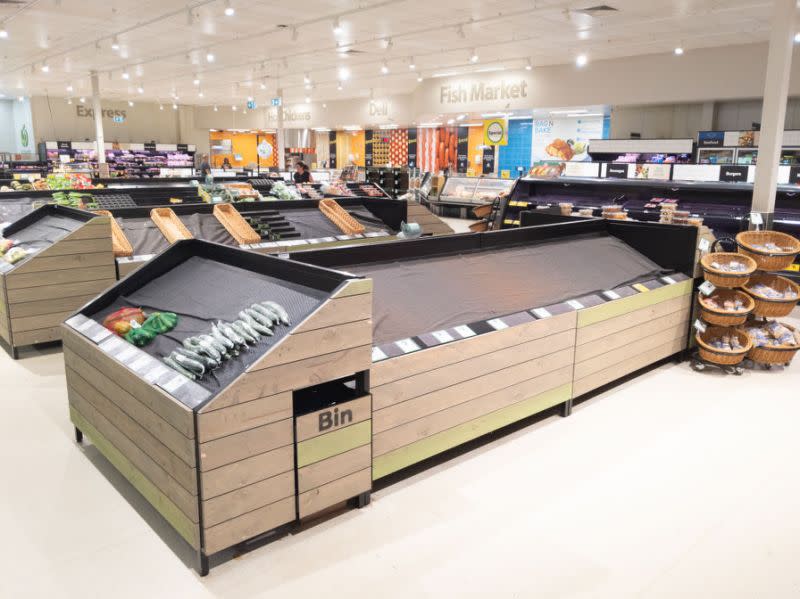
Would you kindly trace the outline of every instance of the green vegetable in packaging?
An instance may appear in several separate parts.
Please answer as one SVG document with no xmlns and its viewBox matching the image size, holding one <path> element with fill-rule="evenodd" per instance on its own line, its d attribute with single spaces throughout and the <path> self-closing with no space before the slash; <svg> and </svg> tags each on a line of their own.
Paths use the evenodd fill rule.
<svg viewBox="0 0 800 599">
<path fill-rule="evenodd" d="M 144 346 L 150 343 L 155 339 L 157 335 L 166 333 L 170 331 L 177 325 L 178 317 L 175 313 L 167 312 L 157 312 L 150 315 L 147 319 L 141 326 L 133 328 L 125 335 L 125 339 L 138 347 Z"/>
</svg>

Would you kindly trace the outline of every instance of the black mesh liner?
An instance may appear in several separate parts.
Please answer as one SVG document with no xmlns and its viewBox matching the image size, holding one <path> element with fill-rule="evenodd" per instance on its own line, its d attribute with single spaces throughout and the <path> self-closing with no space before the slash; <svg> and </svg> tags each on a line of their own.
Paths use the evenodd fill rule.
<svg viewBox="0 0 800 599">
<path fill-rule="evenodd" d="M 145 312 L 166 311 L 178 313 L 179 319 L 177 327 L 168 334 L 158 336 L 153 342 L 141 349 L 158 359 L 169 354 L 179 342 L 194 335 L 210 332 L 212 324 L 219 320 L 230 322 L 238 319 L 238 312 L 256 302 L 271 300 L 281 304 L 290 315 L 292 326 L 276 326 L 273 337 L 262 337 L 257 345 L 248 349 L 197 381 L 212 393 L 216 393 L 230 384 L 272 346 L 276 344 L 298 323 L 314 310 L 328 297 L 327 293 L 287 282 L 265 275 L 195 256 L 182 263 L 167 273 L 147 283 L 132 295 L 119 298 L 108 308 L 93 316 L 100 323 L 109 314 L 122 307 L 142 307 Z"/>
<path fill-rule="evenodd" d="M 540 306 L 544 306 L 648 278 L 663 272 L 659 266 L 616 238 L 607 236 L 589 235 L 531 245 L 443 256 L 432 256 L 409 260 L 342 266 L 344 270 L 372 278 L 374 282 L 373 319 L 373 343 L 379 344 L 458 325 L 492 318 Z"/>
<path fill-rule="evenodd" d="M 281 210 L 281 215 L 300 233 L 302 239 L 313 239 L 331 236 L 343 235 L 344 233 L 317 208 L 303 209 Z M 370 232 L 390 229 L 386 226 L 377 226 L 371 222 L 359 219 L 357 215 L 360 212 L 366 213 L 374 218 L 368 210 L 362 206 L 348 207 L 347 210 L 365 226 L 366 232 Z"/>
<path fill-rule="evenodd" d="M 169 247 L 169 244 L 153 221 L 149 218 L 118 218 L 116 219 L 121 228 L 134 249 L 134 255 L 155 254 L 159 253 Z"/>
<path fill-rule="evenodd" d="M 195 214 L 178 217 L 192 234 L 194 238 L 236 247 L 240 246 L 213 214 Z"/>
<path fill-rule="evenodd" d="M 83 225 L 83 221 L 59 215 L 45 215 L 33 224 L 7 236 L 29 252 L 39 251 L 46 248 L 63 238 Z"/>
<path fill-rule="evenodd" d="M 26 198 L 27 199 L 13 200 L 0 200 L 0 223 L 5 222 L 11 223 L 33 211 L 32 199 Z"/>
</svg>

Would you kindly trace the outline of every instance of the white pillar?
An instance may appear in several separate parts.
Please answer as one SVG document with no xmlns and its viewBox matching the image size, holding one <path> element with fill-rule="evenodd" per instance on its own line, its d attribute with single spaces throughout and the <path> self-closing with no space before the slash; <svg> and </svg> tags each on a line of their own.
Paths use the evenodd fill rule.
<svg viewBox="0 0 800 599">
<path fill-rule="evenodd" d="M 98 76 L 97 72 L 92 71 L 90 75 L 92 90 L 92 105 L 93 109 L 96 134 L 96 140 L 98 161 L 101 165 L 106 163 L 106 157 L 104 147 L 104 132 L 102 120 L 102 111 Z"/>
<path fill-rule="evenodd" d="M 779 163 L 784 127 L 790 77 L 797 5 L 796 0 L 774 0 L 773 16 L 766 75 L 757 166 L 752 205 L 752 211 L 761 213 L 766 226 L 771 224 L 775 201 Z"/>
<path fill-rule="evenodd" d="M 281 104 L 277 108 L 277 133 L 276 138 L 277 142 L 278 162 L 278 166 L 281 171 L 286 170 L 285 153 L 284 124 L 284 116 L 283 112 L 284 110 L 282 93 L 282 89 L 277 89 L 277 96 L 280 100 Z"/>
</svg>

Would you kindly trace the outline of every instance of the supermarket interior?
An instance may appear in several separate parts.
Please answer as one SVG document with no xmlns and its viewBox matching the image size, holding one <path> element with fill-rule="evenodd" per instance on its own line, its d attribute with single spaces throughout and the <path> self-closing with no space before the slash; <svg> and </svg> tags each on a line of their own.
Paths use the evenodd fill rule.
<svg viewBox="0 0 800 599">
<path fill-rule="evenodd" d="M 800 442 L 792 424 L 800 413 L 800 156 L 800 3 L 794 0 L 535 1 L 306 0 L 297 6 L 239 0 L 0 0 L 0 334 L 2 517 L 7 540 L 0 552 L 0 597 L 293 597 L 322 592 L 337 597 L 799 597 L 800 477 L 793 475 Z"/>
</svg>

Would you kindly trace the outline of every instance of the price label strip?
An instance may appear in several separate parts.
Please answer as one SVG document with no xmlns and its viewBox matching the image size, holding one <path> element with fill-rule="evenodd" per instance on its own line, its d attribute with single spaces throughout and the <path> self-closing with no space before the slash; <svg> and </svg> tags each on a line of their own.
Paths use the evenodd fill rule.
<svg viewBox="0 0 800 599">
<path fill-rule="evenodd" d="M 144 354 L 132 362 L 129 366 L 130 369 L 136 372 L 141 373 L 144 369 L 152 364 L 152 361 L 149 355 Z"/>
<path fill-rule="evenodd" d="M 602 292 L 603 295 L 610 300 L 622 299 L 621 298 L 621 296 L 616 292 L 612 290 L 607 290 Z"/>
<path fill-rule="evenodd" d="M 420 350 L 420 348 L 411 338 L 407 338 L 395 342 L 395 345 L 400 348 L 403 353 L 405 354 L 413 352 Z"/>
<path fill-rule="evenodd" d="M 532 310 L 532 312 L 538 319 L 543 319 L 551 317 L 552 315 L 547 309 L 543 308 L 536 308 Z"/>
<path fill-rule="evenodd" d="M 123 364 L 127 364 L 133 357 L 137 355 L 138 349 L 132 346 L 128 346 L 115 356 L 117 360 L 123 363 Z"/>
<path fill-rule="evenodd" d="M 491 320 L 487 321 L 490 326 L 496 330 L 502 330 L 508 328 L 508 324 L 506 324 L 501 318 L 496 318 Z"/>
<path fill-rule="evenodd" d="M 102 329 L 96 331 L 91 335 L 90 339 L 97 344 L 98 344 L 112 335 L 110 331 L 104 327 L 100 328 Z"/>
<path fill-rule="evenodd" d="M 471 337 L 477 335 L 469 326 L 465 325 L 456 326 L 453 330 L 457 333 L 463 338 Z"/>
<path fill-rule="evenodd" d="M 450 342 L 454 340 L 453 336 L 445 330 L 440 330 L 432 333 L 433 337 L 440 343 L 446 343 Z"/>
<path fill-rule="evenodd" d="M 668 284 L 675 284 L 677 281 L 673 278 L 669 276 L 664 276 L 666 277 L 662 277 L 662 281 Z"/>
<path fill-rule="evenodd" d="M 642 293 L 650 291 L 644 284 L 640 283 L 637 283 L 632 285 L 633 288 Z"/>
<path fill-rule="evenodd" d="M 566 303 L 571 307 L 576 310 L 579 310 L 584 308 L 583 304 L 577 300 L 568 300 Z"/>
<path fill-rule="evenodd" d="M 372 347 L 372 362 L 377 362 L 388 358 L 387 354 L 382 351 L 379 347 Z"/>
</svg>

